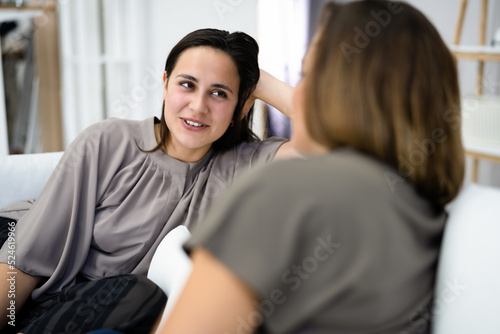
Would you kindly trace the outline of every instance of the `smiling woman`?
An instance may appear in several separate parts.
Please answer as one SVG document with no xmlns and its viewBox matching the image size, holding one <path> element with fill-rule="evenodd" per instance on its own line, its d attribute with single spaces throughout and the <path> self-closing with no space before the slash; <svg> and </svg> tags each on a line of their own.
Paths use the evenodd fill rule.
<svg viewBox="0 0 500 334">
<path fill-rule="evenodd" d="M 0 217 L 6 218 L 5 228 L 17 220 L 16 231 L 16 257 L 15 267 L 9 268 L 7 242 L 0 251 L 0 280 L 5 283 L 11 272 L 16 272 L 16 322 L 14 332 L 32 333 L 47 332 L 66 332 L 69 325 L 87 331 L 105 327 L 133 333 L 149 332 L 165 303 L 165 297 L 158 287 L 145 278 L 153 255 L 165 235 L 180 224 L 193 228 L 222 190 L 228 187 L 246 168 L 292 153 L 285 139 L 272 138 L 260 141 L 250 129 L 253 100 L 259 98 L 286 112 L 291 110 L 287 102 L 292 89 L 258 68 L 258 47 L 254 39 L 241 32 L 233 33 L 212 29 L 204 29 L 190 33 L 173 48 L 166 61 L 161 119 L 151 118 L 141 121 L 110 119 L 87 128 L 70 146 L 34 205 L 23 203 L 24 210 L 7 208 L 0 212 Z M 0 319 L 5 324 L 9 285 L 0 285 Z M 66 309 L 72 316 L 71 324 L 62 319 L 67 319 Z"/>
<path fill-rule="evenodd" d="M 170 123 L 166 118 L 170 111 L 167 105 L 170 101 L 177 102 L 181 95 L 170 96 L 169 91 L 173 86 L 168 84 L 171 78 L 179 85 L 195 93 L 190 95 L 190 107 L 195 107 L 193 112 L 198 113 L 209 106 L 208 102 L 213 100 L 201 98 L 211 96 L 215 91 L 221 99 L 218 110 L 223 107 L 231 113 L 228 122 L 213 125 L 223 129 L 219 136 L 215 136 L 212 141 L 214 150 L 219 151 L 224 151 L 243 141 L 254 141 L 258 139 L 250 129 L 252 110 L 243 110 L 246 102 L 254 90 L 259 80 L 259 72 L 257 60 L 258 52 L 258 46 L 254 39 L 248 35 L 240 32 L 230 33 L 213 29 L 202 29 L 193 32 L 184 37 L 172 50 L 166 62 L 164 77 L 164 105 L 162 109 L 162 119 L 160 125 L 160 143 L 155 149 L 168 149 L 169 132 L 171 124 L 175 128 L 174 123 Z M 233 126 L 229 127 L 230 120 L 234 121 Z M 175 110 L 180 106 L 170 106 Z M 188 97 L 188 93 L 181 96 Z M 189 114 L 183 116 L 189 118 Z M 190 120 L 197 122 L 195 118 Z"/>
<path fill-rule="evenodd" d="M 223 52 L 207 47 L 197 47 L 186 50 L 179 59 L 176 66 L 169 79 L 164 78 L 165 82 L 164 96 L 165 102 L 164 115 L 166 124 L 169 131 L 166 143 L 166 153 L 180 160 L 187 161 L 197 161 L 204 156 L 214 142 L 223 136 L 230 126 L 238 100 L 239 77 L 237 68 L 231 58 Z"/>
</svg>

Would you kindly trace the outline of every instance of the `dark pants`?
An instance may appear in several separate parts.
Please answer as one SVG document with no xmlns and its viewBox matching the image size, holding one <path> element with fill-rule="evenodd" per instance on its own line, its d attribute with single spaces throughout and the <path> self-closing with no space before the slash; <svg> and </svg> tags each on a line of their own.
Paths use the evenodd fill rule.
<svg viewBox="0 0 500 334">
<path fill-rule="evenodd" d="M 125 275 L 90 281 L 86 281 L 64 288 L 62 292 L 48 300 L 39 303 L 29 300 L 16 315 L 15 327 L 7 324 L 1 333 L 16 333 L 21 332 L 25 334 L 62 333 L 84 333 L 98 329 L 111 329 L 126 333 L 149 333 L 162 311 L 167 299 L 162 290 L 144 276 L 130 275 Z M 0 217 L 0 245 L 5 242 L 3 229 L 7 227 L 8 220 Z"/>
</svg>

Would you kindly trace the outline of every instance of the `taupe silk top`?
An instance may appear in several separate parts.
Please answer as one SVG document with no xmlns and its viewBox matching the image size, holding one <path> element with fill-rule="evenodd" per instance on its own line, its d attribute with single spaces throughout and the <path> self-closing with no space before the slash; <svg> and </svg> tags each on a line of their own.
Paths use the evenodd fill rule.
<svg viewBox="0 0 500 334">
<path fill-rule="evenodd" d="M 279 147 L 285 140 L 273 138 L 259 142 L 245 142 L 230 150 L 220 154 L 209 151 L 199 162 L 191 163 L 181 162 L 159 151 L 147 153 L 139 149 L 149 150 L 157 146 L 154 131 L 155 118 L 151 118 L 141 121 L 110 119 L 90 126 L 67 149 L 42 192 L 26 214 L 19 219 L 16 228 L 16 267 L 27 274 L 49 278 L 31 294 L 34 300 L 40 301 L 60 292 L 63 287 L 74 284 L 78 275 L 88 279 L 95 279 L 129 273 L 146 275 L 153 253 L 164 236 L 177 225 L 184 225 L 191 229 L 198 221 L 203 224 L 203 214 L 214 198 L 247 168 L 273 158 Z M 9 254 L 6 246 L 0 250 L 0 262 L 6 263 Z M 9 209 L 5 209 L 0 216 L 9 216 Z"/>
</svg>

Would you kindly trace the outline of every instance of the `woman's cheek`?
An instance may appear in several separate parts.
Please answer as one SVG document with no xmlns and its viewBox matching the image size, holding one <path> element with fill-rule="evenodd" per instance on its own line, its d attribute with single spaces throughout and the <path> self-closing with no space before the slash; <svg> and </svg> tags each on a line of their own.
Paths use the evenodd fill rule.
<svg viewBox="0 0 500 334">
<path fill-rule="evenodd" d="M 227 103 L 230 101 L 226 101 L 226 103 L 222 103 L 218 104 L 216 108 L 217 112 L 216 112 L 218 123 L 222 126 L 227 128 L 230 124 L 230 123 L 233 118 L 234 111 L 235 107 L 232 103 Z"/>
</svg>

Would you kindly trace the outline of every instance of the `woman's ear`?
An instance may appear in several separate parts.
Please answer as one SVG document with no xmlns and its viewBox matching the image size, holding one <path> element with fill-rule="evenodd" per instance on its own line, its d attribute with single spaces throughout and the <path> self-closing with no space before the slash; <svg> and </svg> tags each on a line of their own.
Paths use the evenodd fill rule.
<svg viewBox="0 0 500 334">
<path fill-rule="evenodd" d="M 163 76 L 164 88 L 163 86 L 164 92 L 164 98 L 167 92 L 168 79 L 166 71 L 164 71 Z"/>
</svg>

